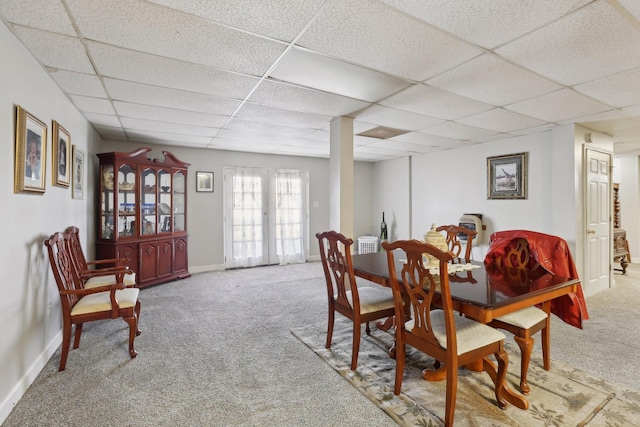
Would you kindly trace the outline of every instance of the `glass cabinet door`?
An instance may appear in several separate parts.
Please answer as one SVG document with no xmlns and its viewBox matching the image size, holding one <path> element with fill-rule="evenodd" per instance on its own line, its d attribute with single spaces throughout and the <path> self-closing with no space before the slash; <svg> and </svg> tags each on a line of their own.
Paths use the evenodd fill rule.
<svg viewBox="0 0 640 427">
<path fill-rule="evenodd" d="M 157 229 L 157 217 L 156 213 L 157 201 L 157 179 L 156 170 L 151 168 L 143 170 L 141 174 L 142 181 L 140 194 L 141 198 L 140 203 L 140 217 L 141 223 L 139 226 L 139 232 L 141 236 L 146 235 L 155 234 Z"/>
<path fill-rule="evenodd" d="M 171 192 L 172 188 L 171 184 L 171 173 L 165 170 L 159 170 L 158 175 L 160 186 L 158 212 L 158 228 L 159 232 L 171 232 L 171 219 L 172 207 Z"/>
<path fill-rule="evenodd" d="M 185 201 L 186 203 L 185 196 L 186 187 L 185 182 L 186 180 L 185 173 L 181 172 L 177 172 L 173 178 L 173 194 L 174 232 L 186 231 L 185 216 Z"/>
<path fill-rule="evenodd" d="M 111 240 L 114 239 L 114 219 L 115 215 L 114 202 L 114 171 L 113 165 L 102 165 L 101 170 L 101 213 L 100 218 L 101 222 L 100 227 L 100 234 L 99 238 Z"/>
<path fill-rule="evenodd" d="M 123 164 L 118 168 L 117 201 L 119 205 L 118 210 L 117 231 L 119 236 L 130 236 L 135 235 L 135 231 L 134 227 L 135 221 L 135 214 L 136 202 L 135 198 L 136 180 L 135 170 L 131 165 Z"/>
</svg>

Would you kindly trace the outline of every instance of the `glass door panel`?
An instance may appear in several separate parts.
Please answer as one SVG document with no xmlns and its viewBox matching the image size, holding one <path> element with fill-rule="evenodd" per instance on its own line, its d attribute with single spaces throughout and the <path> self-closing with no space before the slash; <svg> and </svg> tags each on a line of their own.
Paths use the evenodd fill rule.
<svg viewBox="0 0 640 427">
<path fill-rule="evenodd" d="M 172 188 L 171 183 L 171 173 L 161 169 L 158 173 L 158 177 L 160 185 L 158 211 L 158 221 L 157 228 L 158 232 L 171 232 L 171 221 L 172 207 L 171 192 Z"/>
<path fill-rule="evenodd" d="M 140 197 L 141 195 L 140 206 L 140 211 L 141 223 L 139 229 L 140 235 L 148 235 L 156 233 L 157 227 L 157 180 L 156 172 L 153 168 L 143 169 L 141 176 L 141 180 L 142 178 Z"/>
<path fill-rule="evenodd" d="M 131 165 L 125 164 L 118 168 L 117 195 L 118 205 L 118 218 L 117 231 L 119 236 L 130 236 L 135 235 L 135 212 L 136 202 L 135 198 L 136 178 L 135 170 Z"/>
<path fill-rule="evenodd" d="M 173 210 L 174 220 L 173 222 L 174 232 L 177 232 L 186 230 L 185 209 L 185 202 L 186 178 L 184 172 L 179 172 L 174 175 L 173 182 Z"/>
</svg>

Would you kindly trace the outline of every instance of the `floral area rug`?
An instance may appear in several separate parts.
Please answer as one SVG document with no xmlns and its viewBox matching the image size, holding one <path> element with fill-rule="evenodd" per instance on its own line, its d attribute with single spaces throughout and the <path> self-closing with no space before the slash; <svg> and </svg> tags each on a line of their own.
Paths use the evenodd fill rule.
<svg viewBox="0 0 640 427">
<path fill-rule="evenodd" d="M 528 380 L 531 390 L 528 396 L 529 410 L 521 410 L 509 404 L 506 410 L 497 408 L 492 383 L 487 373 L 460 369 L 458 379 L 458 391 L 454 422 L 458 426 L 640 426 L 640 392 L 616 385 L 552 360 L 551 371 L 545 371 L 542 367 L 541 355 L 534 352 L 531 359 L 528 375 Z M 331 349 L 325 349 L 326 322 L 293 329 L 292 333 L 400 425 L 407 426 L 443 426 L 444 415 L 446 382 L 427 382 L 420 376 L 423 369 L 432 367 L 433 359 L 407 346 L 407 359 L 402 386 L 402 392 L 398 397 L 393 394 L 395 370 L 395 361 L 389 357 L 388 350 L 393 342 L 393 335 L 372 327 L 372 333 L 369 337 L 363 330 L 357 369 L 353 372 L 349 369 L 351 357 L 351 323 L 337 317 Z M 520 352 L 510 337 L 506 345 L 509 355 L 508 384 L 514 390 L 519 392 Z"/>
</svg>

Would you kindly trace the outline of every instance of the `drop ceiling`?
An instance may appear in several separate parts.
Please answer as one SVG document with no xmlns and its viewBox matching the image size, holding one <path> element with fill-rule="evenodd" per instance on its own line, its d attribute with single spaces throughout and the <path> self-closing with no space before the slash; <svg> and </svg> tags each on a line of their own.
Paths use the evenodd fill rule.
<svg viewBox="0 0 640 427">
<path fill-rule="evenodd" d="M 636 0 L 547 0 L 527 1 L 499 0 L 146 0 L 0 0 L 0 17 L 105 140 L 329 158 L 329 128 L 332 117 L 354 117 L 354 159 L 375 161 L 453 148 L 542 131 L 572 122 L 613 136 L 616 155 L 640 153 L 640 2 Z M 380 127 L 406 132 L 389 138 L 356 135 Z"/>
</svg>

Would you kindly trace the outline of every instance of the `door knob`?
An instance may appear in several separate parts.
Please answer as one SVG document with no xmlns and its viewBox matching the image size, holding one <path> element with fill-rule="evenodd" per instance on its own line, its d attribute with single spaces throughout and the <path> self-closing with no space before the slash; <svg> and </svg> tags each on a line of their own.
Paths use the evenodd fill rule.
<svg viewBox="0 0 640 427">
<path fill-rule="evenodd" d="M 587 234 L 595 234 L 596 232 L 595 230 L 589 229 L 587 230 Z"/>
</svg>

